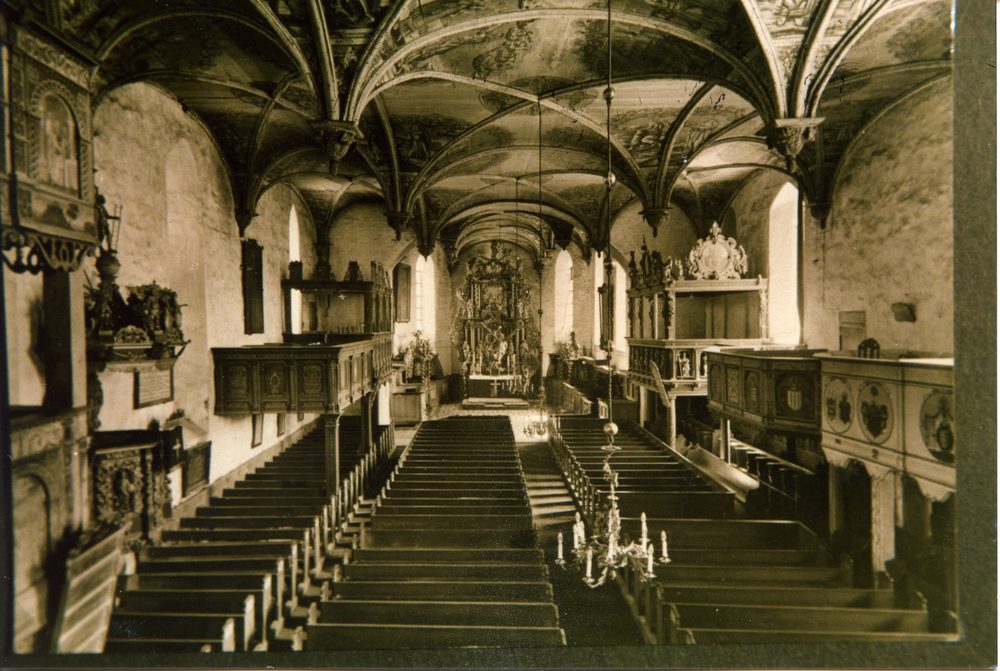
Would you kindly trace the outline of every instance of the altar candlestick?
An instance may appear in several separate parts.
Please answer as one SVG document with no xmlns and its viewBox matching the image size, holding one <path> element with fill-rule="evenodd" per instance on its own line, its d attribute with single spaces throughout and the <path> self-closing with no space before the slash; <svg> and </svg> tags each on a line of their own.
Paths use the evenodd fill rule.
<svg viewBox="0 0 1000 671">
<path fill-rule="evenodd" d="M 661 531 L 661 535 L 662 555 L 665 560 L 668 556 L 667 535 L 665 530 Z"/>
<path fill-rule="evenodd" d="M 647 574 L 652 575 L 653 573 L 654 554 L 654 550 L 651 544 L 648 549 L 647 556 Z"/>
<path fill-rule="evenodd" d="M 644 553 L 646 548 L 648 540 L 648 531 L 645 512 L 641 513 L 641 543 Z"/>
<path fill-rule="evenodd" d="M 587 554 L 586 577 L 588 580 L 592 578 L 592 553 L 593 555 L 592 549 L 588 548 Z"/>
<path fill-rule="evenodd" d="M 562 532 L 558 532 L 558 541 L 557 560 L 561 562 L 563 559 L 563 536 Z"/>
</svg>

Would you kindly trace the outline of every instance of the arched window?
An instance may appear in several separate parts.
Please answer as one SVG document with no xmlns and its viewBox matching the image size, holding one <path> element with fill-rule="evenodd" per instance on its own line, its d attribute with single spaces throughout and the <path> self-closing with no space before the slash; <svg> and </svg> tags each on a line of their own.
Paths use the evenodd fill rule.
<svg viewBox="0 0 1000 671">
<path fill-rule="evenodd" d="M 799 196 L 798 189 L 791 183 L 786 183 L 779 191 L 771 206 L 768 230 L 768 244 L 769 304 L 768 317 L 769 337 L 778 343 L 797 344 L 801 339 L 801 325 L 798 302 L 799 298 L 798 203 Z"/>
<path fill-rule="evenodd" d="M 554 338 L 556 342 L 568 342 L 573 328 L 574 311 L 573 306 L 574 297 L 573 276 L 573 261 L 569 251 L 563 250 L 558 254 L 554 268 Z"/>
<path fill-rule="evenodd" d="M 422 332 L 422 337 L 429 340 L 433 345 L 436 335 L 436 297 L 437 283 L 435 263 L 432 256 L 425 257 L 421 256 L 418 261 L 418 281 L 419 285 L 417 289 L 420 295 L 417 299 L 419 315 L 418 320 L 419 327 Z"/>
<path fill-rule="evenodd" d="M 613 360 L 618 369 L 627 369 L 628 363 L 626 334 L 627 324 L 627 276 L 623 267 L 615 259 L 613 263 L 614 269 L 614 327 L 613 332 L 614 354 Z"/>
<path fill-rule="evenodd" d="M 416 330 L 423 330 L 423 287 L 425 260 L 423 256 L 418 255 L 414 265 L 413 282 L 413 300 L 411 317 Z"/>
<path fill-rule="evenodd" d="M 300 261 L 300 252 L 299 223 L 295 206 L 293 204 L 290 209 L 288 227 L 289 262 Z M 290 293 L 290 320 L 293 333 L 301 333 L 302 327 L 302 299 L 300 290 L 292 289 Z"/>
</svg>

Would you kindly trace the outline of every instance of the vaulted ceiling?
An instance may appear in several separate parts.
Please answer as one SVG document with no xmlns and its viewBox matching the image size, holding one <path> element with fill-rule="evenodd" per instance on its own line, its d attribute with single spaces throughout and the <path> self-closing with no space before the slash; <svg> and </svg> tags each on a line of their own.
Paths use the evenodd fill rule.
<svg viewBox="0 0 1000 671">
<path fill-rule="evenodd" d="M 504 231 L 536 255 L 553 243 L 603 249 L 608 218 L 635 201 L 654 230 L 669 231 L 672 210 L 679 207 L 702 234 L 721 216 L 736 191 L 761 170 L 781 171 L 796 180 L 821 217 L 845 150 L 884 109 L 950 72 L 951 4 L 948 0 L 611 0 L 611 164 L 616 181 L 608 199 L 607 164 L 608 4 L 604 0 L 325 0 L 62 0 L 36 12 L 93 59 L 93 85 L 99 96 L 125 83 L 145 81 L 175 97 L 211 134 L 229 170 L 241 230 L 251 221 L 257 200 L 268 187 L 281 181 L 298 191 L 311 211 L 321 245 L 338 214 L 360 202 L 384 203 L 388 222 L 401 233 L 411 230 L 424 253 L 440 243 L 453 254 Z"/>
</svg>

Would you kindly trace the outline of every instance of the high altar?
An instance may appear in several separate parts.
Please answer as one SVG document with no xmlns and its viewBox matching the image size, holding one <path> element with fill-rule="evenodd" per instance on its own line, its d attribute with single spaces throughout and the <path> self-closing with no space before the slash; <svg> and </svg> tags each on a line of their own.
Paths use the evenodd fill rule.
<svg viewBox="0 0 1000 671">
<path fill-rule="evenodd" d="M 537 384 L 535 377 L 539 370 L 540 343 L 537 326 L 531 316 L 529 306 L 533 291 L 527 286 L 521 273 L 521 259 L 496 240 L 491 244 L 490 255 L 478 254 L 469 259 L 467 280 L 459 293 L 459 305 L 452 336 L 453 344 L 458 348 L 466 381 L 466 398 L 522 398 L 533 394 Z"/>
</svg>

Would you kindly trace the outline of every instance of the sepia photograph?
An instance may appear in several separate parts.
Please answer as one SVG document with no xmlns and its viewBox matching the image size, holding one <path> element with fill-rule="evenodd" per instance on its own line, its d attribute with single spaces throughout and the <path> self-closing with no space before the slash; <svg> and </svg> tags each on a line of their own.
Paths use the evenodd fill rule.
<svg viewBox="0 0 1000 671">
<path fill-rule="evenodd" d="M 381 667 L 996 668 L 996 7 L 934 0 L 0 0 L 1 200 L 4 323 L 3 496 L 3 667 L 321 668 Z"/>
</svg>

